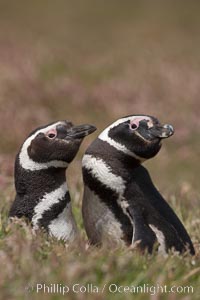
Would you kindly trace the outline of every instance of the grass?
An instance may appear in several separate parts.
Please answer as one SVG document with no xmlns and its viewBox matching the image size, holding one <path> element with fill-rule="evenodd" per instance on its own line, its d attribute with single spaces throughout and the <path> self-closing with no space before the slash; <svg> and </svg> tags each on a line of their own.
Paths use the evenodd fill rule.
<svg viewBox="0 0 200 300">
<path fill-rule="evenodd" d="M 198 299 L 200 279 L 199 275 L 200 269 L 199 240 L 199 233 L 200 227 L 198 209 L 191 214 L 178 204 L 175 198 L 173 207 L 183 220 L 192 237 L 197 252 L 195 258 L 188 255 L 181 256 L 171 253 L 166 257 L 160 256 L 155 253 L 151 255 L 146 254 L 142 255 L 131 249 L 110 249 L 109 247 L 97 248 L 88 245 L 82 228 L 79 239 L 73 244 L 69 246 L 48 237 L 42 232 L 34 235 L 29 227 L 20 221 L 14 224 L 10 224 L 7 219 L 7 214 L 8 206 L 4 204 L 1 210 L 0 239 L 0 252 L 2 273 L 1 278 L 1 288 L 4 298 L 9 299 L 25 299 L 31 297 L 31 299 L 61 299 L 62 295 L 59 293 L 44 293 L 43 289 L 37 294 L 37 284 L 44 284 L 50 288 L 52 284 L 59 284 L 59 286 L 70 286 L 70 291 L 62 298 L 73 299 L 93 299 L 94 297 L 98 299 L 131 299 L 136 296 L 131 293 L 113 293 L 109 292 L 109 287 L 113 292 L 117 286 L 131 287 L 138 286 L 149 288 L 149 293 L 137 293 L 137 299 L 146 299 L 155 293 L 156 297 L 162 297 L 162 299 L 171 299 L 172 294 L 168 293 L 162 293 L 162 289 L 165 285 L 169 289 L 175 286 L 179 288 L 180 294 L 175 293 L 176 299 Z M 76 293 L 71 290 L 75 284 L 86 287 L 89 283 L 90 288 L 88 292 L 82 293 Z M 82 226 L 80 220 L 80 212 L 76 205 L 74 210 L 80 229 Z M 2 196 L 2 200 L 6 196 L 13 197 L 13 191 L 9 189 Z M 95 287 L 99 288 L 100 292 L 96 294 L 94 293 Z M 102 294 L 102 289 L 106 283 L 106 288 Z M 7 198 L 7 203 L 11 200 Z M 188 291 L 186 287 L 191 287 Z M 92 291 L 91 284 L 93 285 Z"/>
<path fill-rule="evenodd" d="M 0 286 L 1 290 L 0 298 L 5 299 L 133 299 L 198 299 L 200 292 L 200 242 L 199 201 L 200 197 L 199 180 L 199 91 L 200 34 L 199 3 L 178 0 L 165 2 L 154 1 L 150 4 L 144 1 L 109 2 L 99 1 L 56 1 L 25 1 L 21 0 L 11 4 L 7 1 L 0 0 L 0 122 L 1 128 L 0 151 L 0 259 L 1 263 Z M 111 249 L 106 246 L 102 248 L 89 247 L 83 227 L 81 213 L 82 182 L 81 177 L 81 158 L 88 145 L 105 126 L 121 116 L 136 113 L 153 114 L 163 122 L 170 122 L 176 129 L 175 135 L 163 143 L 163 147 L 158 156 L 146 163 L 154 181 L 162 193 L 184 223 L 194 243 L 196 250 L 196 256 L 178 256 L 171 252 L 166 258 L 156 254 L 143 256 L 130 249 Z M 31 229 L 20 221 L 16 224 L 9 224 L 7 217 L 9 208 L 14 197 L 13 171 L 14 159 L 20 145 L 28 133 L 37 126 L 56 120 L 70 118 L 75 124 L 86 123 L 96 124 L 98 131 L 85 140 L 76 159 L 68 170 L 68 181 L 71 192 L 74 212 L 80 231 L 80 237 L 76 243 L 68 247 L 62 243 L 48 238 L 44 233 L 32 234 Z M 166 286 L 193 286 L 193 292 L 172 293 L 158 293 L 154 295 L 153 287 L 150 293 L 111 293 L 108 288 L 112 283 L 120 286 Z M 36 291 L 36 283 L 55 284 L 62 284 L 70 287 L 70 292 L 64 296 L 54 293 L 49 294 Z M 100 289 L 99 293 L 72 293 L 71 288 L 76 282 L 84 286 L 91 283 Z"/>
</svg>

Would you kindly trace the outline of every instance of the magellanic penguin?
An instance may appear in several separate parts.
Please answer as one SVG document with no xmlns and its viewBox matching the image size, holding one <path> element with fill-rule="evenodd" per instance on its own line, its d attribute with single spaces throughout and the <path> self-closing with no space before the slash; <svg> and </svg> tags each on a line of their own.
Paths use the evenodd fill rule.
<svg viewBox="0 0 200 300">
<path fill-rule="evenodd" d="M 137 245 L 141 251 L 147 250 L 150 254 L 156 245 L 159 245 L 158 250 L 165 253 L 170 249 L 180 252 L 184 252 L 188 250 L 194 255 L 194 250 L 193 245 L 187 232 L 181 222 L 171 208 L 163 198 L 155 187 L 147 170 L 140 163 L 155 156 L 159 151 L 161 147 L 161 139 L 170 137 L 174 131 L 172 125 L 161 125 L 159 121 L 154 117 L 145 115 L 132 115 L 118 120 L 104 130 L 92 144 L 88 148 L 83 158 L 82 166 L 84 185 L 84 193 L 82 207 L 84 225 L 90 242 L 97 245 L 102 244 L 105 239 L 114 244 Z"/>
<path fill-rule="evenodd" d="M 51 236 L 67 241 L 72 241 L 76 235 L 77 229 L 71 208 L 70 196 L 67 185 L 65 172 L 69 164 L 74 158 L 84 137 L 96 130 L 95 126 L 89 125 L 74 126 L 70 121 L 61 121 L 38 128 L 30 134 L 21 147 L 16 157 L 15 166 L 15 180 L 16 196 L 10 210 L 9 217 L 24 217 L 29 220 L 32 224 L 34 231 L 42 226 Z"/>
</svg>

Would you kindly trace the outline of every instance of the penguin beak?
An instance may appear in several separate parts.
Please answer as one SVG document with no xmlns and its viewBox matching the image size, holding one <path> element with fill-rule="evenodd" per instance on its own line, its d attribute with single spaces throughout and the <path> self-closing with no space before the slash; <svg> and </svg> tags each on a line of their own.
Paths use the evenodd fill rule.
<svg viewBox="0 0 200 300">
<path fill-rule="evenodd" d="M 166 125 L 153 127 L 151 130 L 151 134 L 155 137 L 161 138 L 161 139 L 170 137 L 171 136 L 174 134 L 174 129 L 172 125 L 166 124 L 164 124 Z"/>
<path fill-rule="evenodd" d="M 75 139 L 81 139 L 88 135 L 92 133 L 96 130 L 96 127 L 92 125 L 88 124 L 82 124 L 84 125 L 80 125 L 71 127 L 70 131 L 68 131 L 67 137 L 69 137 Z"/>
</svg>

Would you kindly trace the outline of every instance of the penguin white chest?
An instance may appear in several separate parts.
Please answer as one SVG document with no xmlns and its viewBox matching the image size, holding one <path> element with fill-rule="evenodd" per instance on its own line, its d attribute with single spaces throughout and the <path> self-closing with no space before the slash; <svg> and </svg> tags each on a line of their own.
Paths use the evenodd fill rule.
<svg viewBox="0 0 200 300">
<path fill-rule="evenodd" d="M 71 203 L 69 202 L 60 214 L 55 218 L 51 220 L 48 226 L 48 229 L 50 234 L 58 239 L 69 240 L 73 240 L 76 234 L 77 230 L 76 224 L 72 213 L 71 207 Z M 68 189 L 66 183 L 63 183 L 60 187 L 49 193 L 46 193 L 43 197 L 35 207 L 34 210 L 34 214 L 32 220 L 33 227 L 34 229 L 38 229 L 39 225 L 41 219 L 45 218 L 45 212 L 52 210 L 52 209 L 55 204 L 59 204 L 60 201 L 65 198 L 67 193 L 68 193 Z"/>
<path fill-rule="evenodd" d="M 96 190 L 98 184 L 100 184 L 107 189 L 119 196 L 120 198 L 123 193 L 125 189 L 125 182 L 121 177 L 116 175 L 108 164 L 102 159 L 96 157 L 92 155 L 88 154 L 84 155 L 82 163 L 89 176 L 97 180 L 96 185 L 91 189 L 86 185 L 85 185 L 83 201 L 83 216 L 85 228 L 88 235 L 92 243 L 96 244 L 100 243 L 105 239 L 114 244 L 125 244 L 123 240 L 123 232 L 121 227 L 121 223 L 117 219 L 111 209 L 105 203 L 109 199 L 101 199 L 98 193 L 92 192 Z"/>
<path fill-rule="evenodd" d="M 62 213 L 60 213 L 56 219 L 52 220 L 48 227 L 50 235 L 51 235 L 57 238 L 57 239 L 61 239 L 67 241 L 73 241 L 77 233 L 77 228 L 72 212 L 71 207 L 71 203 L 68 203 L 66 208 L 64 209 Z"/>
<path fill-rule="evenodd" d="M 93 244 L 97 244 L 102 242 L 102 240 L 106 240 L 110 242 L 109 243 L 125 245 L 125 243 L 123 240 L 123 232 L 121 228 L 121 224 L 117 220 L 112 212 L 101 200 L 95 193 L 85 186 L 83 201 L 83 210 L 84 224 L 88 235 Z"/>
</svg>

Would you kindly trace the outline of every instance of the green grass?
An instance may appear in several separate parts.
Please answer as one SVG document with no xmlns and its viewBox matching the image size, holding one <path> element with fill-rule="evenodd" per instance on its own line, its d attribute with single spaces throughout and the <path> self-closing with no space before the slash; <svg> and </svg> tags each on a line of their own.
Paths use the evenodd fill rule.
<svg viewBox="0 0 200 300">
<path fill-rule="evenodd" d="M 171 199 L 171 204 L 179 216 L 183 221 L 190 233 L 196 249 L 196 255 L 193 257 L 187 254 L 182 256 L 172 253 L 164 257 L 154 253 L 150 255 L 146 253 L 142 255 L 133 249 L 112 249 L 107 245 L 101 248 L 96 248 L 88 245 L 86 237 L 83 230 L 82 221 L 80 213 L 80 205 L 77 201 L 81 194 L 73 194 L 74 212 L 80 231 L 80 236 L 72 245 L 67 246 L 63 243 L 50 238 L 44 233 L 40 232 L 36 235 L 33 234 L 30 227 L 20 220 L 15 223 L 10 223 L 7 218 L 8 209 L 13 196 L 12 186 L 8 186 L 7 190 L 1 196 L 0 242 L 1 276 L 1 292 L 4 299 L 25 299 L 31 297 L 31 299 L 64 299 L 91 299 L 95 298 L 100 299 L 131 299 L 136 296 L 139 299 L 149 299 L 151 294 L 161 295 L 162 299 L 170 299 L 171 293 L 162 293 L 162 289 L 166 288 L 168 290 L 175 287 L 179 287 L 180 295 L 177 291 L 175 294 L 176 299 L 198 299 L 200 282 L 200 267 L 199 234 L 200 227 L 199 216 L 200 210 L 196 209 L 191 213 L 183 205 L 179 203 L 175 197 Z M 62 296 L 61 292 L 55 293 L 44 293 L 43 289 L 37 292 L 37 284 L 44 284 L 50 288 L 52 284 L 59 284 L 59 287 L 67 286 L 71 289 L 66 295 Z M 146 292 L 134 294 L 130 292 L 122 293 L 118 292 L 112 293 L 109 288 L 114 291 L 116 287 L 128 287 L 134 291 L 133 287 L 146 288 Z M 80 292 L 76 293 L 78 286 L 75 286 L 75 292 L 72 291 L 74 284 L 78 284 L 85 287 L 89 284 L 89 290 L 83 294 Z M 182 196 L 181 202 L 187 203 L 187 194 Z M 99 293 L 93 294 L 97 286 Z M 106 283 L 106 287 L 103 293 L 102 290 Z M 190 287 L 189 292 L 186 287 Z M 91 283 L 93 287 L 91 291 Z"/>
<path fill-rule="evenodd" d="M 1 268 L 0 279 L 0 298 L 5 299 L 133 299 L 198 299 L 200 292 L 200 237 L 199 206 L 200 200 L 199 177 L 199 102 L 200 22 L 198 1 L 152 1 L 151 3 L 143 1 L 69 1 L 28 1 L 21 0 L 11 4 L 7 1 L 0 0 L 0 124 L 1 128 L 0 149 L 0 253 Z M 151 114 L 158 117 L 162 123 L 171 123 L 175 128 L 175 135 L 163 143 L 163 148 L 157 156 L 145 164 L 149 170 L 156 185 L 181 219 L 189 232 L 196 248 L 196 256 L 178 256 L 172 253 L 165 257 L 157 255 L 141 255 L 132 249 L 111 249 L 107 246 L 100 248 L 88 247 L 81 215 L 82 184 L 81 179 L 81 158 L 89 143 L 110 123 L 122 116 L 136 113 Z M 32 234 L 31 229 L 21 222 L 10 224 L 7 218 L 9 208 L 14 197 L 13 172 L 14 159 L 19 147 L 29 132 L 37 126 L 61 119 L 71 119 L 75 124 L 88 123 L 95 124 L 99 130 L 84 141 L 77 157 L 68 171 L 68 181 L 72 197 L 73 209 L 80 231 L 80 236 L 77 242 L 68 247 L 62 243 L 48 238 L 45 233 Z M 159 293 L 155 296 L 147 293 L 111 293 L 107 289 L 111 283 L 121 286 L 171 286 L 193 286 L 194 293 Z M 85 286 L 90 283 L 102 289 L 106 283 L 105 291 L 97 294 L 91 293 L 75 293 L 70 291 L 68 295 L 36 293 L 36 283 L 72 285 L 78 283 Z M 29 292 L 25 291 L 26 286 L 34 286 Z"/>
</svg>

